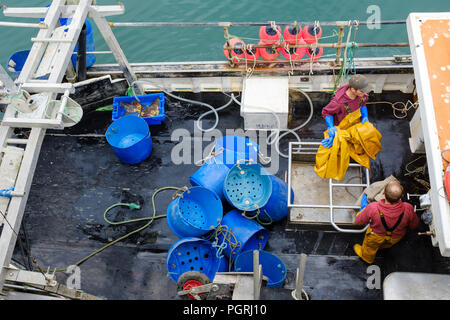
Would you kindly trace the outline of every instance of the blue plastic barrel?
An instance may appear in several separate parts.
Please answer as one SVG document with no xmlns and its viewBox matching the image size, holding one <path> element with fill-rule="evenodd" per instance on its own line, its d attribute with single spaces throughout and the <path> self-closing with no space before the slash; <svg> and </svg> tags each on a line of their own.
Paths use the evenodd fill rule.
<svg viewBox="0 0 450 320">
<path fill-rule="evenodd" d="M 215 192 L 223 202 L 225 199 L 223 189 L 224 181 L 226 177 L 230 170 L 230 168 L 224 164 L 215 162 L 214 159 L 209 159 L 190 177 L 190 181 L 191 185 L 196 186 L 200 186 L 208 189 Z"/>
<path fill-rule="evenodd" d="M 223 186 L 223 192 L 227 201 L 237 209 L 245 211 L 255 211 L 266 205 L 272 193 L 272 184 L 270 178 L 270 174 L 259 164 L 254 163 L 250 164 L 240 164 L 232 167 L 226 177 Z"/>
<path fill-rule="evenodd" d="M 7 66 L 6 66 L 9 71 L 17 78 L 19 77 L 20 73 L 22 70 L 26 60 L 29 54 L 30 50 L 22 50 L 24 51 L 19 51 L 12 54 L 8 60 Z"/>
<path fill-rule="evenodd" d="M 172 245 L 167 254 L 166 263 L 169 276 L 177 283 L 179 277 L 184 273 L 190 271 L 197 271 L 206 275 L 210 280 L 212 282 L 219 267 L 220 260 L 217 256 L 217 250 L 212 245 L 212 243 L 203 239 L 194 237 L 189 237 L 180 239 Z"/>
<path fill-rule="evenodd" d="M 199 237 L 216 228 L 221 222 L 223 215 L 223 209 L 221 201 L 217 194 L 205 188 L 196 186 L 198 187 L 192 187 L 185 191 L 169 204 L 167 211 L 167 222 L 172 231 L 179 237 Z"/>
<path fill-rule="evenodd" d="M 94 52 L 95 50 L 95 46 L 93 34 L 93 29 L 91 24 L 86 18 L 85 22 L 86 26 L 86 52 Z M 86 57 L 86 66 L 87 68 L 91 66 L 95 63 L 96 59 L 96 55 L 94 54 L 87 54 Z M 76 70 L 77 62 L 77 54 L 73 54 L 71 58 L 72 63 L 75 70 Z M 68 25 L 72 22 L 70 18 L 67 19 L 61 19 L 61 25 Z M 78 41 L 74 49 L 74 52 L 77 52 L 78 48 Z M 63 21 L 66 20 L 66 22 Z"/>
<path fill-rule="evenodd" d="M 129 164 L 136 164 L 146 159 L 150 154 L 152 150 L 152 142 L 149 128 L 145 120 L 133 115 L 129 115 L 119 119 L 111 124 L 106 131 L 106 139 L 117 157 L 123 162 Z"/>
<path fill-rule="evenodd" d="M 248 250 L 263 249 L 267 243 L 269 234 L 267 230 L 255 221 L 245 218 L 239 210 L 232 210 L 223 217 L 221 224 L 221 232 L 218 233 L 218 244 L 227 243 L 223 253 L 229 258 L 234 260 L 239 252 Z"/>
<path fill-rule="evenodd" d="M 247 137 L 235 136 L 224 136 L 216 140 L 214 151 L 216 153 L 216 157 L 217 161 L 226 165 L 231 168 L 237 163 L 251 162 L 256 163 L 258 158 L 259 145 Z"/>
<path fill-rule="evenodd" d="M 258 217 L 261 220 L 268 223 L 279 221 L 286 217 L 289 213 L 288 204 L 288 186 L 286 182 L 277 177 L 273 175 L 269 175 L 271 182 L 272 186 L 272 190 L 271 195 L 266 205 L 263 206 L 260 210 Z M 294 193 L 291 188 L 291 204 L 294 200 Z M 252 216 L 256 213 L 249 213 L 248 216 Z"/>
<path fill-rule="evenodd" d="M 259 250 L 259 263 L 262 267 L 263 275 L 267 277 L 268 279 L 267 287 L 277 288 L 281 288 L 286 277 L 287 270 L 285 265 L 280 258 L 273 254 L 266 251 Z M 235 272 L 253 272 L 253 250 L 240 253 L 237 257 L 235 261 Z"/>
</svg>

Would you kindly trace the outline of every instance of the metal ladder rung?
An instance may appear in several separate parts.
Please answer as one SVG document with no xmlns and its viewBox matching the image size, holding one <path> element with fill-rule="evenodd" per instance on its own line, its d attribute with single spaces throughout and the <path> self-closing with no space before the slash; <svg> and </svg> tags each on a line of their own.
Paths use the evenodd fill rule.
<svg viewBox="0 0 450 320">
<path fill-rule="evenodd" d="M 365 188 L 369 185 L 365 184 L 353 184 L 337 183 L 332 183 L 332 186 L 335 187 L 363 187 Z"/>
<path fill-rule="evenodd" d="M 66 90 L 69 90 L 70 93 L 74 93 L 75 89 L 71 83 L 49 83 L 45 81 L 42 81 L 38 82 L 28 82 L 23 84 L 21 88 L 29 92 L 48 92 L 61 93 L 65 93 Z"/>
<path fill-rule="evenodd" d="M 45 38 L 31 38 L 31 41 L 34 42 L 48 42 L 65 43 L 70 43 L 74 41 L 70 39 L 63 39 Z"/>
<path fill-rule="evenodd" d="M 34 128 L 57 129 L 64 129 L 64 124 L 62 120 L 54 119 L 31 119 L 11 118 L 3 118 L 3 124 L 12 128 Z"/>
<path fill-rule="evenodd" d="M 28 139 L 22 139 L 10 138 L 6 140 L 7 144 L 21 144 L 26 145 L 28 143 Z"/>
</svg>

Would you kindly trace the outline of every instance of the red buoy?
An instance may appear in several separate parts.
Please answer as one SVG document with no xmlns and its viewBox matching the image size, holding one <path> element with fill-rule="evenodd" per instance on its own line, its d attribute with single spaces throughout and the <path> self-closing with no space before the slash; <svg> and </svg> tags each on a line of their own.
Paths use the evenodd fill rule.
<svg viewBox="0 0 450 320">
<path fill-rule="evenodd" d="M 310 44 L 314 43 L 320 38 L 322 34 L 322 30 L 320 26 L 317 26 L 312 25 L 308 26 L 305 26 L 302 32 L 302 36 L 305 41 Z"/>
<path fill-rule="evenodd" d="M 294 25 L 287 25 L 284 30 L 283 35 L 285 41 L 290 44 L 296 44 L 296 42 L 302 40 L 302 30 L 300 25 L 296 24 Z"/>
<path fill-rule="evenodd" d="M 307 52 L 306 52 L 309 58 L 311 59 L 314 51 L 315 54 L 313 60 L 313 61 L 317 61 L 323 54 L 323 48 L 321 47 L 317 47 L 315 50 L 311 48 L 307 48 Z"/>
<path fill-rule="evenodd" d="M 296 61 L 300 60 L 306 53 L 306 52 L 308 48 L 306 47 L 289 47 L 288 51 L 284 46 L 281 51 L 284 57 L 289 60 Z M 302 39 L 297 39 L 297 44 L 306 44 L 306 42 Z M 286 45 L 287 41 L 283 41 L 283 45 Z"/>
<path fill-rule="evenodd" d="M 224 54 L 227 59 L 231 59 L 233 62 L 237 62 L 245 57 L 245 53 L 244 51 L 245 47 L 245 43 L 241 40 L 237 38 L 233 38 L 228 41 L 228 43 L 226 42 L 224 46 L 228 45 L 230 46 L 237 47 L 241 47 L 242 49 L 237 48 L 230 51 L 228 49 L 224 49 Z M 231 51 L 231 57 L 229 56 Z"/>
<path fill-rule="evenodd" d="M 268 61 L 275 60 L 279 56 L 281 49 L 282 48 L 258 48 L 259 54 L 260 57 L 264 60 Z M 260 40 L 259 45 L 263 45 L 266 44 L 261 41 Z"/>
<path fill-rule="evenodd" d="M 245 51 L 245 58 L 250 61 L 253 61 L 258 59 L 260 54 L 259 53 L 259 49 L 252 47 L 252 45 L 248 45 L 247 47 L 248 47 Z"/>
<path fill-rule="evenodd" d="M 276 29 L 272 28 L 271 24 L 266 26 L 261 26 L 259 32 L 260 41 L 264 44 L 274 44 L 278 42 L 280 38 L 281 34 L 281 27 L 276 25 Z"/>
</svg>

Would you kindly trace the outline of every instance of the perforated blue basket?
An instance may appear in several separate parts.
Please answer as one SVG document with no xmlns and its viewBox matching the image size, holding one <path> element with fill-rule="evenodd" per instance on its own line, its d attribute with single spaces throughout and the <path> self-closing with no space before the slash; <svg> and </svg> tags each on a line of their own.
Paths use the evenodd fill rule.
<svg viewBox="0 0 450 320">
<path fill-rule="evenodd" d="M 179 240 L 172 245 L 167 254 L 166 262 L 169 275 L 176 283 L 178 279 L 183 273 L 190 271 L 197 271 L 205 274 L 210 280 L 212 282 L 222 260 L 217 257 L 217 250 L 213 247 L 211 242 L 200 238 L 192 237 L 187 237 Z"/>
<path fill-rule="evenodd" d="M 224 164 L 231 168 L 240 161 L 256 163 L 258 159 L 259 148 L 258 144 L 247 137 L 235 136 L 224 136 L 216 140 L 214 151 L 216 154 L 216 162 Z"/>
<path fill-rule="evenodd" d="M 227 201 L 237 209 L 245 211 L 254 211 L 264 206 L 268 201 L 272 192 L 272 184 L 268 172 L 259 164 L 252 163 L 250 164 L 237 164 L 231 169 L 224 181 L 224 194 Z"/>
<path fill-rule="evenodd" d="M 259 262 L 262 266 L 263 275 L 268 277 L 267 287 L 277 288 L 281 288 L 286 277 L 287 271 L 286 266 L 280 258 L 273 254 L 266 251 L 259 250 Z M 253 272 L 253 250 L 241 252 L 237 257 L 235 261 L 235 272 Z"/>
<path fill-rule="evenodd" d="M 218 244 L 226 244 L 223 252 L 231 261 L 234 260 L 239 252 L 243 251 L 263 249 L 268 241 L 269 234 L 268 230 L 252 219 L 245 218 L 239 210 L 232 210 L 225 215 L 222 220 L 221 225 L 222 232 L 218 233 Z"/>
<path fill-rule="evenodd" d="M 192 187 L 182 193 L 181 195 L 171 202 L 167 210 L 167 222 L 172 231 L 179 237 L 198 237 L 205 234 L 219 225 L 223 216 L 223 207 L 220 199 L 215 192 L 202 187 Z"/>
</svg>

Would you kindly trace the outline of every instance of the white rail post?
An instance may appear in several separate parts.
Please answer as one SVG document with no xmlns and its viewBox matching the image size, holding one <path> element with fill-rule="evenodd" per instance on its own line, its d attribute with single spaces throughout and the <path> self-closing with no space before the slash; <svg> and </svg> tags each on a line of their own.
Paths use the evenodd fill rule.
<svg viewBox="0 0 450 320">
<path fill-rule="evenodd" d="M 130 86 L 137 80 L 136 76 L 133 71 L 120 45 L 115 37 L 113 32 L 105 17 L 99 15 L 99 14 L 94 7 L 91 7 L 90 14 L 93 18 L 106 43 L 112 52 L 120 68 L 124 74 L 127 81 Z M 140 94 L 141 92 L 137 93 Z"/>
</svg>

